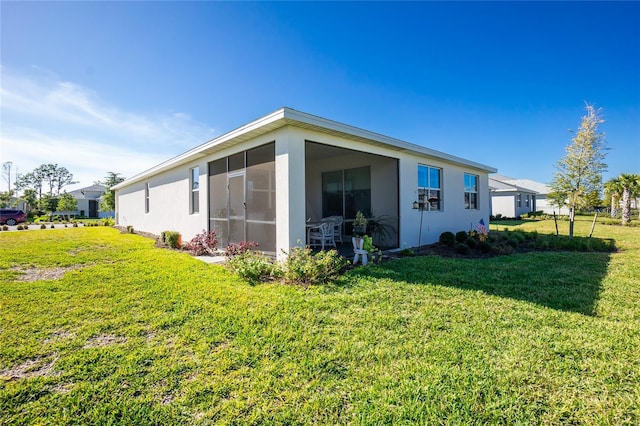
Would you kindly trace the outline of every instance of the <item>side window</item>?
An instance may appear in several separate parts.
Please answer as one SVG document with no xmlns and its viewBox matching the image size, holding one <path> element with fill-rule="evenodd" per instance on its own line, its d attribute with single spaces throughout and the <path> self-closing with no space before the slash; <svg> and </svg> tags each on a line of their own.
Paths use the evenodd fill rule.
<svg viewBox="0 0 640 426">
<path fill-rule="evenodd" d="M 199 182 L 200 176 L 199 171 L 199 167 L 195 167 L 191 169 L 190 178 L 190 196 L 191 212 L 192 214 L 199 213 Z"/>
<path fill-rule="evenodd" d="M 418 165 L 418 202 L 421 207 L 429 211 L 438 211 L 442 210 L 442 189 L 441 185 L 442 171 L 440 168 L 423 165 Z"/>
<path fill-rule="evenodd" d="M 150 184 L 147 182 L 145 185 L 145 213 L 149 213 L 150 209 Z"/>
<path fill-rule="evenodd" d="M 464 189 L 465 205 L 465 209 L 478 209 L 478 176 L 464 173 Z"/>
</svg>

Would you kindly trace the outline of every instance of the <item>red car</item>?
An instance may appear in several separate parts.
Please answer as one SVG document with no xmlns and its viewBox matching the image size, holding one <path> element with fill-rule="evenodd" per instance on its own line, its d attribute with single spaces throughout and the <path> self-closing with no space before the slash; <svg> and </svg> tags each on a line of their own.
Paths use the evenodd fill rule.
<svg viewBox="0 0 640 426">
<path fill-rule="evenodd" d="M 11 226 L 15 225 L 19 223 L 26 222 L 27 218 L 26 214 L 22 210 L 18 209 L 0 209 L 0 224 L 5 224 Z"/>
</svg>

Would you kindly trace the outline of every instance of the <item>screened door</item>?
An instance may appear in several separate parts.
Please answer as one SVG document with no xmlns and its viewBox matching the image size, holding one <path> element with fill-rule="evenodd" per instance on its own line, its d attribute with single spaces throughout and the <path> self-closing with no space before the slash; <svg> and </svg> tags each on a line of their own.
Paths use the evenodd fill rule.
<svg viewBox="0 0 640 426">
<path fill-rule="evenodd" d="M 228 184 L 229 192 L 229 243 L 238 243 L 246 240 L 245 219 L 245 212 L 246 208 L 245 199 L 245 172 L 238 172 L 240 173 L 229 174 Z"/>
<path fill-rule="evenodd" d="M 275 253 L 276 240 L 275 211 L 275 144 L 272 143 L 226 157 L 209 163 L 210 196 L 210 229 L 216 231 L 220 246 L 224 247 L 229 244 L 244 241 L 256 241 L 259 245 L 259 249 L 268 253 Z"/>
</svg>

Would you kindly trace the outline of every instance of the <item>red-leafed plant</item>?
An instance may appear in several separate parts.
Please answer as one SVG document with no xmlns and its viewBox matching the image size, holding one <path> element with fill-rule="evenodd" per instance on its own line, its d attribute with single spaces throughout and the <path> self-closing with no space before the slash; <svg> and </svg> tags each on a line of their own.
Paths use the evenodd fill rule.
<svg viewBox="0 0 640 426">
<path fill-rule="evenodd" d="M 257 248 L 260 245 L 254 241 L 242 241 L 239 243 L 233 243 L 228 245 L 225 250 L 225 256 L 229 258 L 243 254 L 250 250 Z"/>
<path fill-rule="evenodd" d="M 215 231 L 208 231 L 204 230 L 195 236 L 188 244 L 188 249 L 192 254 L 196 256 L 211 255 L 215 255 L 218 245 L 218 240 Z"/>
</svg>

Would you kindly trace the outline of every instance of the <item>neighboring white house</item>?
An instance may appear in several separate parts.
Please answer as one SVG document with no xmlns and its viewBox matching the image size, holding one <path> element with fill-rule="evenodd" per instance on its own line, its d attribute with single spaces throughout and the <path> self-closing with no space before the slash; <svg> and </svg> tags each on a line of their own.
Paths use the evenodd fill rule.
<svg viewBox="0 0 640 426">
<path fill-rule="evenodd" d="M 179 231 L 186 242 L 202 230 L 215 230 L 222 245 L 247 240 L 258 242 L 262 250 L 282 257 L 291 246 L 305 245 L 306 223 L 333 215 L 344 216 L 343 234 L 350 235 L 356 211 L 360 210 L 370 217 L 384 218 L 391 231 L 384 244 L 389 247 L 414 246 L 435 242 L 443 231 L 473 230 L 481 219 L 488 223 L 490 211 L 488 173 L 497 172 L 494 168 L 427 148 L 285 107 L 207 142 L 116 185 L 116 220 L 119 225 L 157 234 L 165 230 Z M 425 209 L 413 209 L 415 200 Z"/>
<path fill-rule="evenodd" d="M 114 211 L 104 212 L 99 211 L 99 205 L 100 199 L 106 192 L 106 187 L 102 185 L 93 185 L 91 186 L 75 190 L 69 192 L 77 201 L 77 210 L 69 212 L 58 211 L 53 214 L 58 215 L 63 215 L 80 216 L 90 218 L 96 218 L 113 217 L 115 213 Z"/>
<path fill-rule="evenodd" d="M 516 217 L 530 212 L 541 211 L 547 214 L 555 214 L 567 215 L 568 211 L 566 207 L 559 208 L 551 204 L 548 194 L 552 191 L 546 184 L 527 179 L 516 179 L 498 174 L 494 174 L 489 177 L 489 185 L 491 193 L 491 214 L 494 216 L 500 214 L 504 217 Z"/>
</svg>

